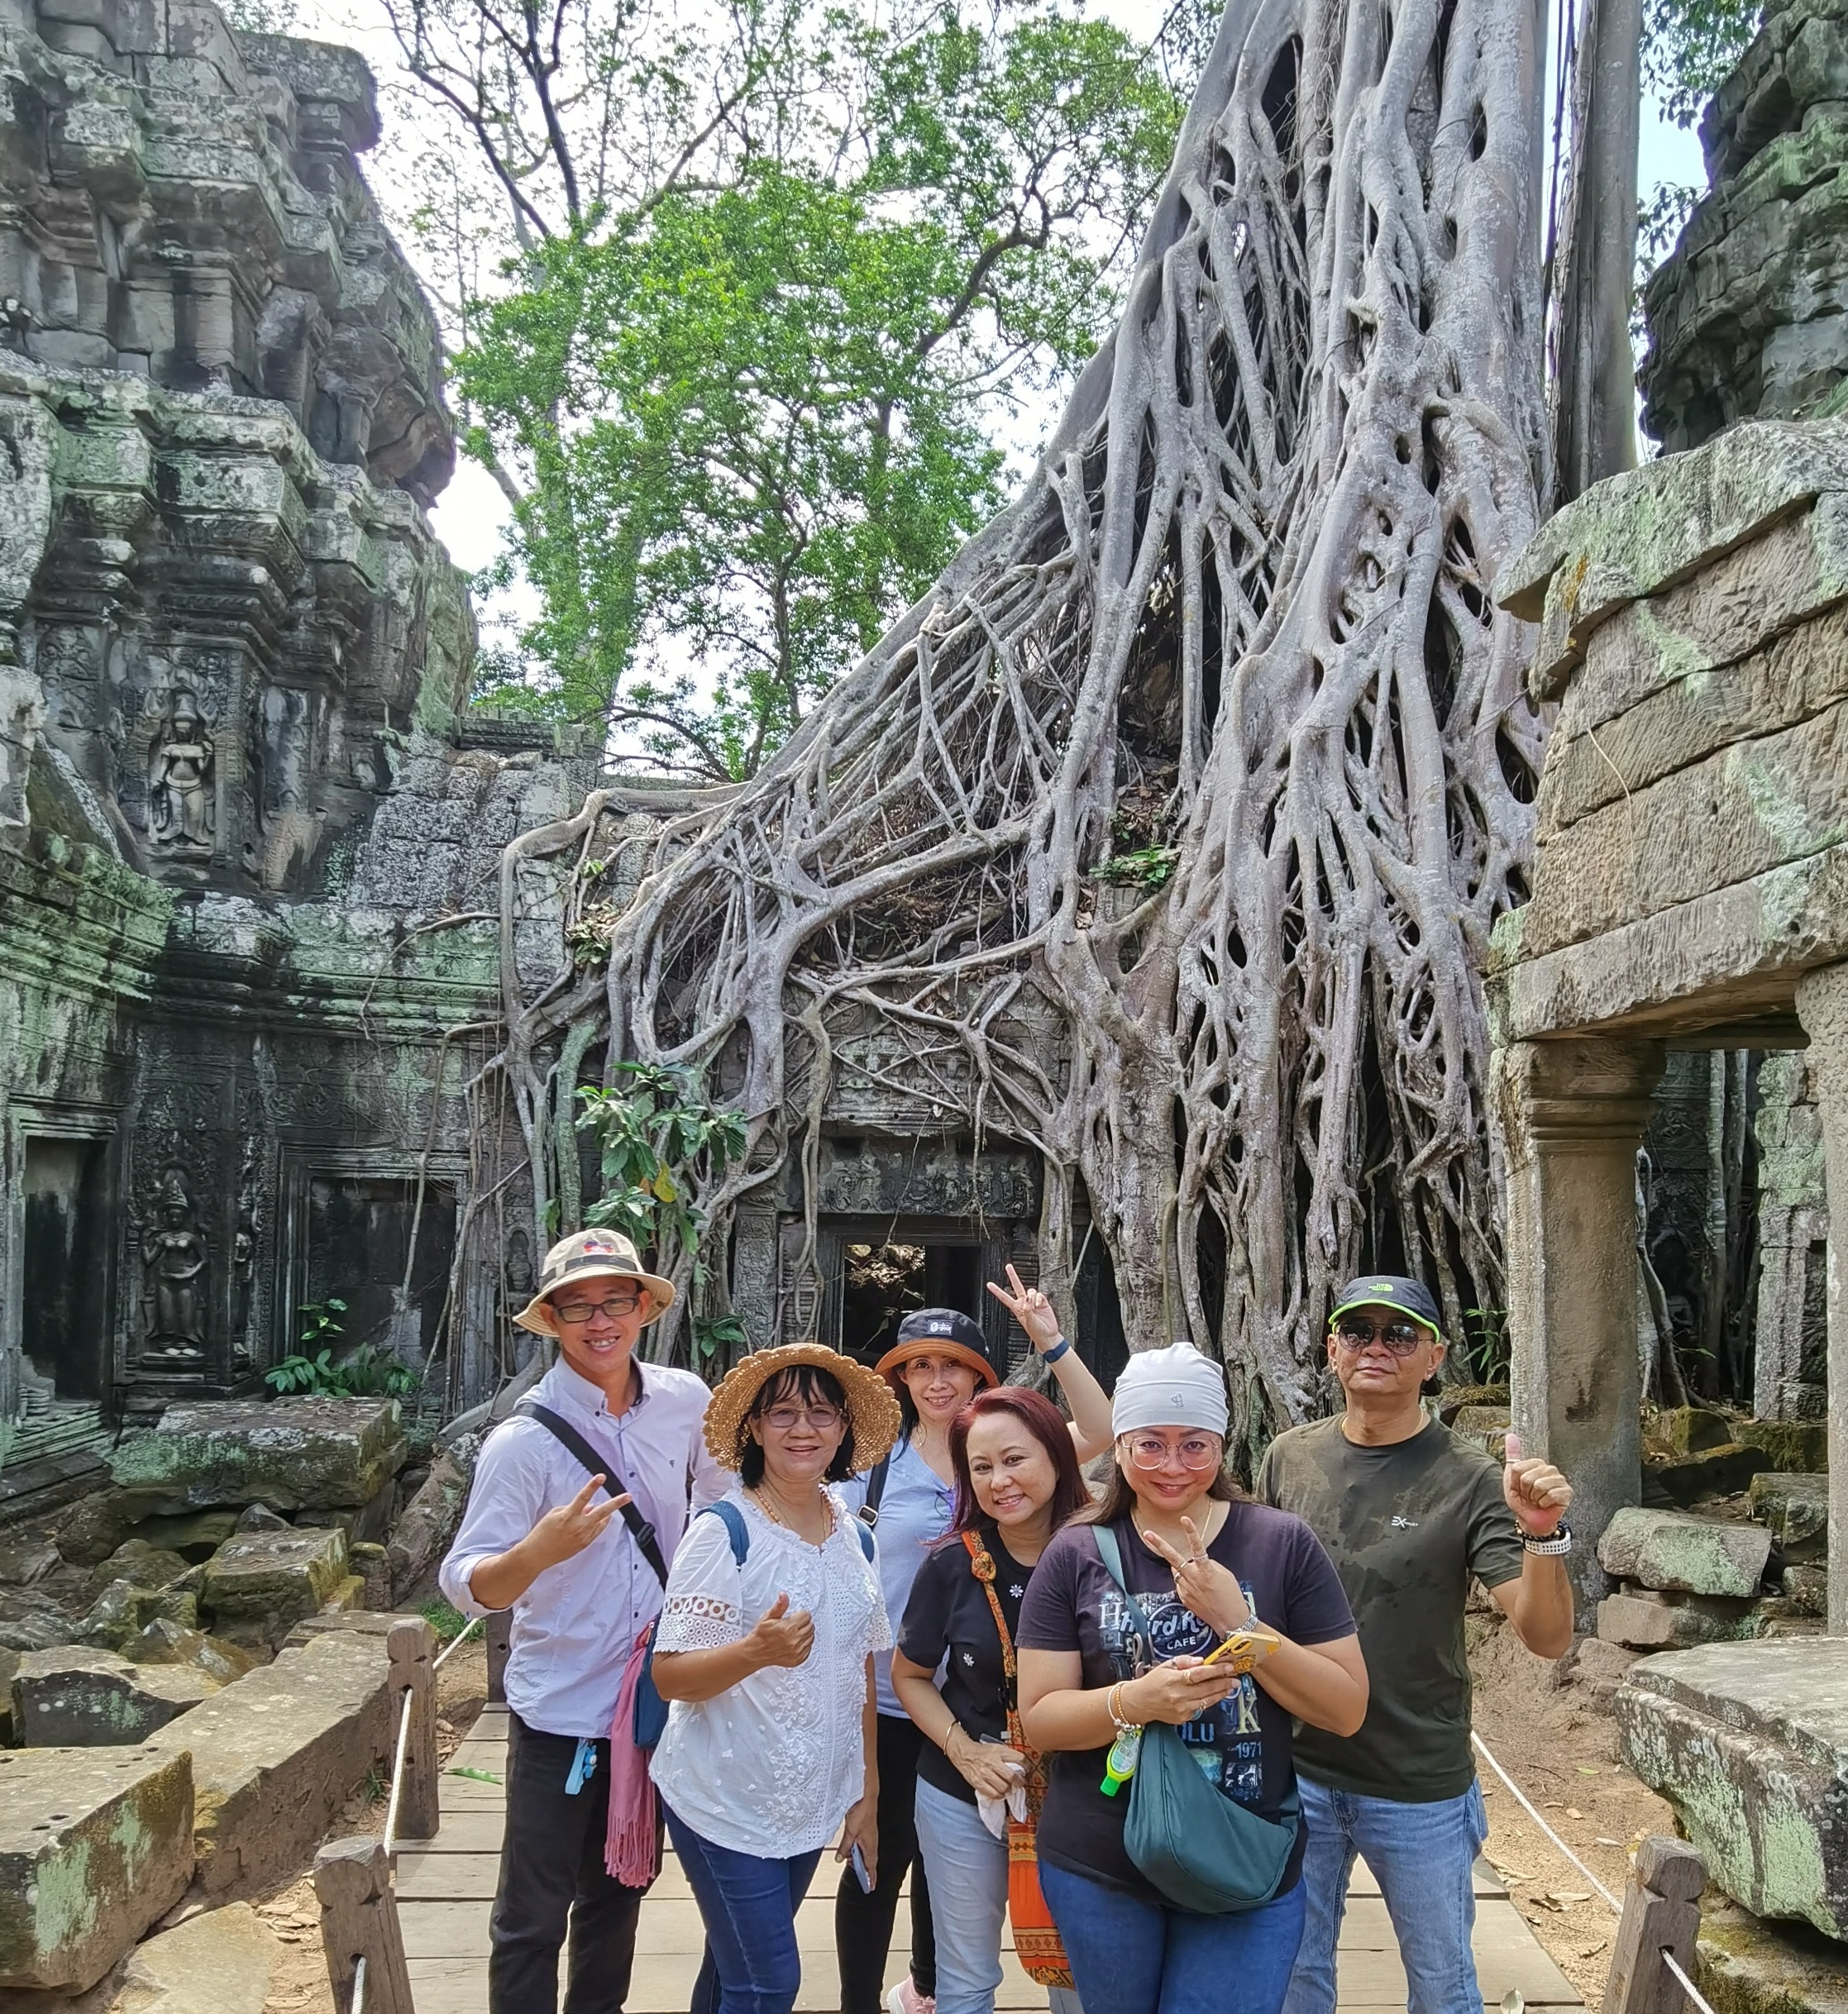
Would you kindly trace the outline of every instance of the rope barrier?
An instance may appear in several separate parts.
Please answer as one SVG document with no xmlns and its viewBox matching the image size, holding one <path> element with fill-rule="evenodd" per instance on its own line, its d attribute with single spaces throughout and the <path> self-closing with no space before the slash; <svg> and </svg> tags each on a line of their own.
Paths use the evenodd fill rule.
<svg viewBox="0 0 1848 2014">
<path fill-rule="evenodd" d="M 1664 1946 L 1659 1954 L 1666 1968 L 1679 1983 L 1687 1996 L 1701 2014 L 1717 2014 L 1715 2011 L 1668 1949 Z"/>
<path fill-rule="evenodd" d="M 408 1688 L 403 1694 L 396 1748 L 395 1760 L 384 1835 L 384 1848 L 388 1857 L 394 1852 L 397 1822 L 401 1799 L 404 1768 L 407 1758 L 413 1693 Z"/>
<path fill-rule="evenodd" d="M 1610 1909 L 1621 1918 L 1623 1912 L 1621 1902 L 1545 1820 L 1473 1729 L 1471 1737 L 1473 1744 L 1502 1782 L 1554 1846 L 1586 1878 Z M 1712 2007 L 1669 1950 L 1663 1946 L 1659 1953 L 1666 1969 L 1677 1981 L 1698 2014 L 1717 2014 Z"/>
<path fill-rule="evenodd" d="M 1580 1872 L 1615 1914 L 1621 1915 L 1621 1903 L 1543 1817 L 1489 1750 L 1478 1735 L 1472 1731 L 1472 1741 L 1506 1787 L 1557 1849 Z"/>
<path fill-rule="evenodd" d="M 432 1670 L 440 1670 L 443 1664 L 481 1625 L 483 1618 L 477 1617 L 468 1621 L 464 1628 L 434 1659 Z"/>
<path fill-rule="evenodd" d="M 351 2014 L 363 2014 L 366 1978 L 366 1958 L 362 1954 L 356 1959 Z"/>
</svg>

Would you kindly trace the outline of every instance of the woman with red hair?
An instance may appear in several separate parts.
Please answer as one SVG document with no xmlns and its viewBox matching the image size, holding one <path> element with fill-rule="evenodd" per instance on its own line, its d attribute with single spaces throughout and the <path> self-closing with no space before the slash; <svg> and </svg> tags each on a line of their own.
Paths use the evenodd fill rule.
<svg viewBox="0 0 1848 2014">
<path fill-rule="evenodd" d="M 919 1765 L 914 1816 L 930 1894 L 936 1945 L 936 2014 L 991 2014 L 1002 1974 L 999 1953 L 1010 1884 L 1006 1803 L 1023 1788 L 1036 1815 L 1039 1762 L 1018 1737 L 1013 1641 L 1030 1571 L 1055 1531 L 1091 1503 L 1067 1420 L 1045 1396 L 1016 1386 L 979 1391 L 954 1419 L 948 1437 L 957 1491 L 951 1532 L 919 1568 L 892 1659 L 894 1691 L 925 1739 Z M 1016 1948 L 1037 1977 L 1058 1976 L 1063 1957 L 1042 1905 L 1040 1936 L 1016 1918 Z M 1080 2014 L 1075 1993 L 1055 1984 L 1048 1990 L 1055 2014 Z"/>
</svg>

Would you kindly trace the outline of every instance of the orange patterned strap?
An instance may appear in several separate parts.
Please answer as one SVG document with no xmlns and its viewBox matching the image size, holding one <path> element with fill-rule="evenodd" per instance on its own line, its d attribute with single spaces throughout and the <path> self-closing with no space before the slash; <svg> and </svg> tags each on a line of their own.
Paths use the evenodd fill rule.
<svg viewBox="0 0 1848 2014">
<path fill-rule="evenodd" d="M 993 1558 L 973 1532 L 965 1531 L 960 1534 L 971 1560 L 972 1573 L 983 1588 L 995 1621 L 1000 1645 L 1004 1672 L 1011 1695 L 1017 1678 L 1015 1651 L 994 1585 L 997 1570 Z M 1013 1711 L 1011 1698 L 1008 1703 L 1010 1719 Z"/>
</svg>

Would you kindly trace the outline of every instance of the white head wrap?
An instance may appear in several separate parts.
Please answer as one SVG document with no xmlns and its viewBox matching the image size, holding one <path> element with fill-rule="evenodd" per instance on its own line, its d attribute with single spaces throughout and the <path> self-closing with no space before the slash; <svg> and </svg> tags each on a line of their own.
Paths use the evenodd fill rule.
<svg viewBox="0 0 1848 2014">
<path fill-rule="evenodd" d="M 1118 1377 L 1112 1401 L 1112 1427 L 1114 1434 L 1149 1427 L 1189 1427 L 1224 1435 L 1229 1424 L 1229 1406 L 1222 1369 L 1186 1341 L 1166 1348 L 1134 1353 Z"/>
</svg>

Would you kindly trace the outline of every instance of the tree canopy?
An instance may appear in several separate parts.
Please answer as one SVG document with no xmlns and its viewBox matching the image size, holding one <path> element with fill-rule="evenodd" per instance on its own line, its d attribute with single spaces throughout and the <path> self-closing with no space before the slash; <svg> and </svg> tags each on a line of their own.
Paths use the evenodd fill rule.
<svg viewBox="0 0 1848 2014">
<path fill-rule="evenodd" d="M 516 559 L 539 594 L 538 615 L 476 688 L 489 704 L 612 724 L 618 742 L 655 762 L 716 780 L 747 777 L 1002 502 L 1000 434 L 1022 399 L 1073 374 L 1113 320 L 1128 260 L 1176 141 L 1196 9 L 1177 16 L 1161 47 L 1061 7 L 972 14 L 945 0 L 893 16 L 742 3 L 695 31 L 633 11 L 560 0 L 552 17 L 417 0 L 393 16 L 408 66 L 474 133 L 477 173 L 434 165 L 421 226 L 427 246 L 446 239 L 462 341 L 456 370 L 470 451 L 496 472 L 513 504 Z M 480 254 L 497 197 L 507 231 L 490 270 Z"/>
</svg>

